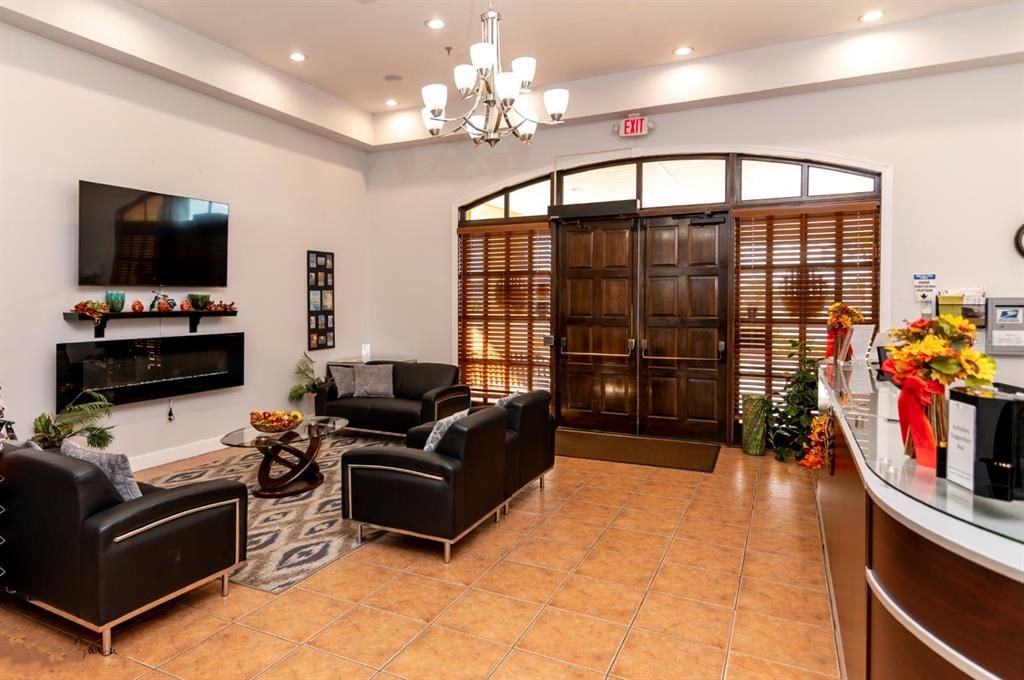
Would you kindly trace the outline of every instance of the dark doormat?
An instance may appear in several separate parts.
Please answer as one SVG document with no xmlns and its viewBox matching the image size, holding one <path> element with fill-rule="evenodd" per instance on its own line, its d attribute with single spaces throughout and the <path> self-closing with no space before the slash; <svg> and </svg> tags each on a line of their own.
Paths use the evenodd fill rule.
<svg viewBox="0 0 1024 680">
<path fill-rule="evenodd" d="M 562 456 L 683 469 L 710 473 L 714 471 L 720 447 L 716 444 L 570 429 L 560 428 L 556 429 L 555 453 Z"/>
</svg>

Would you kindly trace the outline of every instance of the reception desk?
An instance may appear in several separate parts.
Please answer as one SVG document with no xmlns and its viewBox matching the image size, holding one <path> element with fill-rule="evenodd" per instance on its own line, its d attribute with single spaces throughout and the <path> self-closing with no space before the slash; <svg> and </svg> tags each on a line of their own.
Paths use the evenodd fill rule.
<svg viewBox="0 0 1024 680">
<path fill-rule="evenodd" d="M 835 455 L 818 475 L 816 491 L 841 661 L 847 679 L 1024 678 L 1024 501 L 1005 502 L 974 496 L 972 492 L 936 477 L 933 470 L 919 467 L 903 453 L 896 413 L 897 387 L 874 379 L 874 371 L 863 364 L 821 367 L 821 406 L 835 412 Z"/>
</svg>

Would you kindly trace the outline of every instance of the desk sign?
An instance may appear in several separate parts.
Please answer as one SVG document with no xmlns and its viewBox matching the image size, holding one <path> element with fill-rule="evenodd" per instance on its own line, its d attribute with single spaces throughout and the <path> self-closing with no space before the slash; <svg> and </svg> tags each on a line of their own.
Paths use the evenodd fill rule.
<svg viewBox="0 0 1024 680">
<path fill-rule="evenodd" d="M 915 299 L 919 302 L 929 302 L 934 301 L 937 293 L 937 276 L 933 273 L 921 273 L 917 274 L 913 274 L 913 283 Z"/>
<path fill-rule="evenodd" d="M 973 491 L 974 487 L 975 437 L 976 419 L 976 407 L 972 405 L 951 398 L 949 402 L 949 424 L 946 477 L 948 481 L 967 488 Z"/>
</svg>

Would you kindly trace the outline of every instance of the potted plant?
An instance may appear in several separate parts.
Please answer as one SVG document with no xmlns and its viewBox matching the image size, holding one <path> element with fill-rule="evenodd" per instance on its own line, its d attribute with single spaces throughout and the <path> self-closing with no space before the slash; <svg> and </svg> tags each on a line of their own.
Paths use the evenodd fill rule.
<svg viewBox="0 0 1024 680">
<path fill-rule="evenodd" d="M 297 402 L 302 400 L 306 394 L 311 394 L 315 396 L 322 387 L 328 384 L 332 380 L 328 378 L 317 377 L 314 372 L 314 365 L 313 361 L 305 351 L 302 357 L 295 365 L 294 374 L 301 381 L 290 388 L 288 397 L 290 401 Z"/>
<path fill-rule="evenodd" d="M 776 459 L 782 461 L 791 455 L 799 459 L 803 457 L 803 443 L 810 432 L 812 423 L 817 406 L 817 373 L 820 359 L 808 358 L 806 347 L 803 342 L 793 340 L 788 358 L 798 358 L 797 369 L 789 379 L 783 390 L 781 403 L 774 410 L 769 420 L 769 432 L 768 439 L 775 452 Z"/>
<path fill-rule="evenodd" d="M 34 435 L 31 440 L 44 449 L 59 449 L 66 438 L 83 434 L 89 447 L 95 449 L 106 449 L 113 441 L 112 426 L 104 426 L 96 424 L 102 419 L 110 415 L 112 403 L 99 393 L 87 390 L 79 394 L 74 400 L 55 415 L 50 412 L 41 413 L 33 422 Z"/>
</svg>

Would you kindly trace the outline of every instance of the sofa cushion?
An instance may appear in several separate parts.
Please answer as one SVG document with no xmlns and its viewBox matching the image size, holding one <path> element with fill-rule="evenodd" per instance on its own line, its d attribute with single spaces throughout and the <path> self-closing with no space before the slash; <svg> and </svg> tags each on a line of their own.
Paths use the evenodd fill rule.
<svg viewBox="0 0 1024 680">
<path fill-rule="evenodd" d="M 470 414 L 469 408 L 454 414 L 436 421 L 424 445 L 423 450 L 429 452 L 434 452 L 449 429 L 454 423 Z"/>
<path fill-rule="evenodd" d="M 95 451 L 86 448 L 66 439 L 61 446 L 61 453 L 70 457 L 90 463 L 99 468 L 107 477 L 123 500 L 127 501 L 142 497 L 142 493 L 134 478 L 127 455 Z"/>
<path fill-rule="evenodd" d="M 352 366 L 336 365 L 333 364 L 328 367 L 335 386 L 338 398 L 345 397 L 350 397 L 354 395 L 354 371 Z"/>
<path fill-rule="evenodd" d="M 393 364 L 381 364 L 379 365 L 360 365 L 354 367 L 354 397 L 382 397 L 389 398 L 394 397 Z"/>
<path fill-rule="evenodd" d="M 404 399 L 421 399 L 426 392 L 436 388 L 449 386 L 457 383 L 458 377 L 458 367 L 453 365 L 436 363 L 419 363 L 404 362 L 394 364 L 395 378 L 395 396 Z"/>
<path fill-rule="evenodd" d="M 326 415 L 348 419 L 350 427 L 393 432 L 405 432 L 420 423 L 421 404 L 417 401 L 400 399 L 351 397 L 334 400 L 326 403 Z"/>
</svg>

